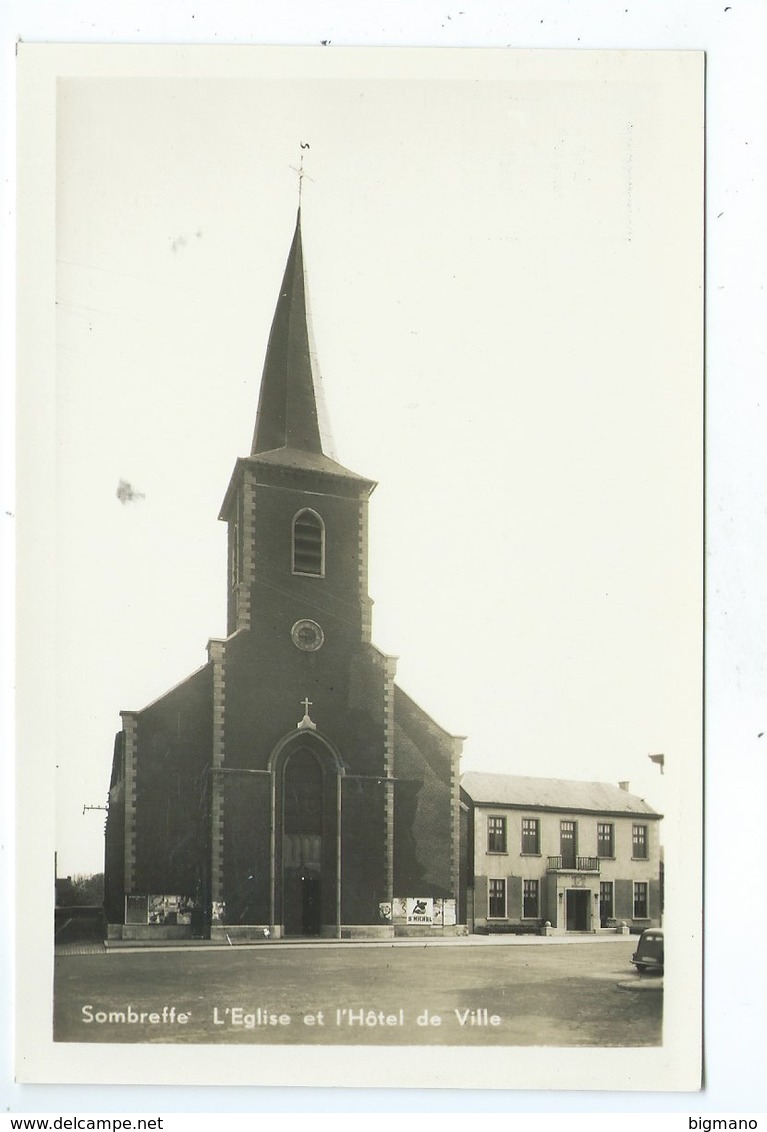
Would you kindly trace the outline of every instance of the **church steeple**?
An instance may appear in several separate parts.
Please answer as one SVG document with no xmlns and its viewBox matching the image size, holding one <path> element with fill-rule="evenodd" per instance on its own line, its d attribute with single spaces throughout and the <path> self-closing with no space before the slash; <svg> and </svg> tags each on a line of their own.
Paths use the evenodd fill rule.
<svg viewBox="0 0 767 1132">
<path fill-rule="evenodd" d="M 285 269 L 270 333 L 264 366 L 251 456 L 282 449 L 318 455 L 324 453 L 320 422 L 322 409 L 320 380 L 313 348 L 304 269 L 301 229 L 301 213 L 299 207 L 294 235 Z"/>
<path fill-rule="evenodd" d="M 251 453 L 237 461 L 218 517 L 229 526 L 228 634 L 251 626 L 251 607 L 267 608 L 266 597 L 255 595 L 265 576 L 284 578 L 281 584 L 301 594 L 308 578 L 321 582 L 326 602 L 338 598 L 347 610 L 357 601 L 362 631 L 369 640 L 371 603 L 367 591 L 367 501 L 376 483 L 346 468 L 336 460 L 325 419 L 320 378 L 314 351 L 304 267 L 300 209 L 275 309 L 264 364 Z M 293 621 L 302 620 L 299 609 Z"/>
<path fill-rule="evenodd" d="M 346 468 L 337 461 L 324 401 L 320 375 L 315 353 L 304 264 L 301 230 L 301 210 L 299 206 L 295 229 L 272 322 L 263 369 L 254 434 L 249 459 L 260 466 L 317 472 L 359 482 L 369 494 L 375 486 L 374 482 Z"/>
<path fill-rule="evenodd" d="M 459 741 L 445 733 L 395 685 L 396 661 L 372 645 L 372 601 L 368 593 L 368 504 L 375 483 L 337 464 L 326 443 L 308 312 L 299 216 L 272 323 L 251 452 L 237 459 L 219 517 L 227 526 L 227 637 L 208 641 L 208 663 L 142 712 L 124 712 L 110 791 L 105 888 L 108 911 L 121 936 L 136 935 L 133 924 L 123 929 L 127 908 L 142 910 L 148 934 L 163 935 L 162 925 L 151 925 L 147 893 L 168 893 L 202 908 L 200 919 L 219 940 L 236 931 L 248 939 L 289 935 L 393 937 L 392 910 L 414 894 L 443 904 L 441 934 L 455 932 L 459 883 Z"/>
</svg>

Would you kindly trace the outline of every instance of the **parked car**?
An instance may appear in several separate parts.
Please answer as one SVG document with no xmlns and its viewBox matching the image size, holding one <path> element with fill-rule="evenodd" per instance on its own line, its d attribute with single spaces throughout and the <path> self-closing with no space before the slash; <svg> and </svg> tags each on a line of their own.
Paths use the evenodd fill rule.
<svg viewBox="0 0 767 1132">
<path fill-rule="evenodd" d="M 648 970 L 652 970 L 662 973 L 664 965 L 664 941 L 663 930 L 656 928 L 647 928 L 640 936 L 637 948 L 632 957 L 631 961 L 636 967 L 639 973 L 643 973 Z"/>
</svg>

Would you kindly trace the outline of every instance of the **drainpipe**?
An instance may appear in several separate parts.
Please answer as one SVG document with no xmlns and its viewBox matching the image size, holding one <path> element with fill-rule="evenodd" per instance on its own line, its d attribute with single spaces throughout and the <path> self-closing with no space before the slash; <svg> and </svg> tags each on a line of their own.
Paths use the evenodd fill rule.
<svg viewBox="0 0 767 1132">
<path fill-rule="evenodd" d="M 337 816 L 336 853 L 337 866 L 336 873 L 336 938 L 341 939 L 341 831 L 342 809 L 342 776 L 340 772 L 337 776 L 336 804 Z"/>
<path fill-rule="evenodd" d="M 275 906 L 276 872 L 275 854 L 276 850 L 276 830 L 275 826 L 276 816 L 276 775 L 272 768 L 271 781 L 271 801 L 270 808 L 271 812 L 270 829 L 270 929 L 271 937 L 275 939 Z"/>
</svg>

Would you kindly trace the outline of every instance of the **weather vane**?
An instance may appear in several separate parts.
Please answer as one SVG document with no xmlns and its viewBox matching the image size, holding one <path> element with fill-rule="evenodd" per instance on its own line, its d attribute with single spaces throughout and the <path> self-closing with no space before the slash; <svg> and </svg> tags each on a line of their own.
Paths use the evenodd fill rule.
<svg viewBox="0 0 767 1132">
<path fill-rule="evenodd" d="M 310 180 L 314 180 L 304 170 L 303 166 L 304 156 L 304 150 L 310 149 L 310 143 L 306 142 L 299 142 L 301 150 L 299 167 L 289 166 L 298 174 L 299 188 L 299 208 L 300 210 L 302 199 L 302 188 L 304 177 Z"/>
</svg>

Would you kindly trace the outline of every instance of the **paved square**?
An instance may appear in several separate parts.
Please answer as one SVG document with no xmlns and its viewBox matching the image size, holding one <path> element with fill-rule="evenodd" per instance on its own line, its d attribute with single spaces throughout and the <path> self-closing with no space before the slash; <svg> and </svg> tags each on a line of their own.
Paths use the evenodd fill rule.
<svg viewBox="0 0 767 1132">
<path fill-rule="evenodd" d="M 606 942 L 526 944 L 505 942 L 408 945 L 352 944 L 271 945 L 229 948 L 142 949 L 56 957 L 54 1038 L 61 1041 L 190 1043 L 580 1046 L 622 1047 L 659 1045 L 662 1037 L 662 992 L 660 980 L 638 977 L 629 963 L 635 939 Z"/>
</svg>

